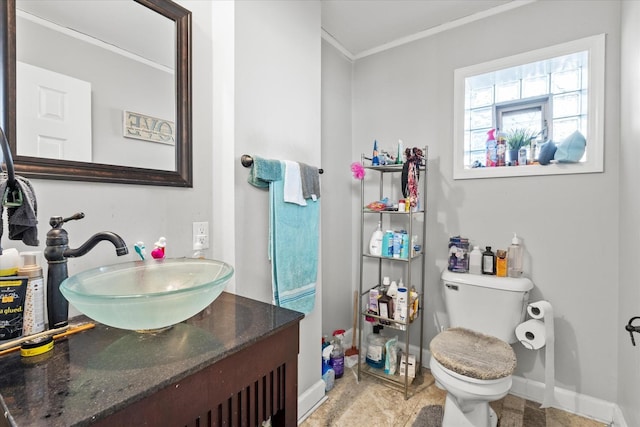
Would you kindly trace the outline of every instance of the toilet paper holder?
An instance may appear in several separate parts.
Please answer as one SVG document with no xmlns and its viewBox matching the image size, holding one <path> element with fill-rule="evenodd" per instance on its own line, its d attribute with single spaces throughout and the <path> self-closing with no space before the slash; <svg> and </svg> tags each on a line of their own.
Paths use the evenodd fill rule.
<svg viewBox="0 0 640 427">
<path fill-rule="evenodd" d="M 637 319 L 640 319 L 640 316 L 636 316 L 631 318 L 625 328 L 630 334 L 631 340 L 633 346 L 636 346 L 635 340 L 633 335 L 634 331 L 636 333 L 640 333 L 640 326 L 636 326 L 632 325 L 633 321 Z"/>
</svg>

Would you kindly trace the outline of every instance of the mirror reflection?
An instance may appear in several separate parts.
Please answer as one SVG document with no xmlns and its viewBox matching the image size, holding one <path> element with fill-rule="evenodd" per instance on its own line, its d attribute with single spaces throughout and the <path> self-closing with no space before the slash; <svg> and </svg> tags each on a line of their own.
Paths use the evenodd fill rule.
<svg viewBox="0 0 640 427">
<path fill-rule="evenodd" d="M 110 1 L 49 1 L 17 0 L 16 5 L 16 61 L 17 155 L 175 171 L 175 143 L 174 139 L 175 109 L 175 23 L 136 2 Z"/>
</svg>

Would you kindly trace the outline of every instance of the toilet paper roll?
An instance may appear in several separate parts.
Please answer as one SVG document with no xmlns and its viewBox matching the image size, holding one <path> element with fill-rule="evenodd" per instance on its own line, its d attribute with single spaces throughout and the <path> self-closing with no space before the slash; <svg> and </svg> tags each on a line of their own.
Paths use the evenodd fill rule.
<svg viewBox="0 0 640 427">
<path fill-rule="evenodd" d="M 548 317 L 546 313 L 554 313 L 551 305 L 548 301 L 542 300 L 532 303 L 527 306 L 527 311 L 530 317 L 534 319 L 542 319 Z"/>
<path fill-rule="evenodd" d="M 516 335 L 523 345 L 530 349 L 538 349 L 545 345 L 545 389 L 543 401 L 541 408 L 553 407 L 555 399 L 555 379 L 554 344 L 555 340 L 554 331 L 554 317 L 552 305 L 547 301 L 541 300 L 528 305 L 527 312 L 532 319 L 520 324 L 516 329 Z M 524 338 L 524 342 L 518 335 L 518 327 L 522 327 L 520 333 Z M 539 338 L 544 337 L 544 342 L 541 346 Z M 528 322 L 540 322 L 535 325 Z M 521 326 L 526 324 L 530 326 Z"/>
<path fill-rule="evenodd" d="M 545 324 L 543 321 L 535 319 L 530 319 L 518 325 L 515 331 L 517 338 L 525 348 L 532 350 L 537 350 L 546 345 L 546 336 Z"/>
</svg>

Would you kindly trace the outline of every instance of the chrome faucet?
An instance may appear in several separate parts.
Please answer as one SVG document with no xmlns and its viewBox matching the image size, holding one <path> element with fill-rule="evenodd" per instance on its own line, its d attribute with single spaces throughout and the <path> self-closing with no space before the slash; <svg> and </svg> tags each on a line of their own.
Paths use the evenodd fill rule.
<svg viewBox="0 0 640 427">
<path fill-rule="evenodd" d="M 128 255 L 128 249 L 123 239 L 118 235 L 112 232 L 99 232 L 90 237 L 86 242 L 76 249 L 71 249 L 68 245 L 69 241 L 67 231 L 62 228 L 63 223 L 72 220 L 79 220 L 85 217 L 84 213 L 77 213 L 68 218 L 56 217 L 51 217 L 49 223 L 52 228 L 47 234 L 44 256 L 48 262 L 47 291 L 47 305 L 49 328 L 52 329 L 66 326 L 68 321 L 68 302 L 59 290 L 60 283 L 68 277 L 67 258 L 71 258 L 83 256 L 96 246 L 100 241 L 107 240 L 115 246 L 117 256 Z"/>
</svg>

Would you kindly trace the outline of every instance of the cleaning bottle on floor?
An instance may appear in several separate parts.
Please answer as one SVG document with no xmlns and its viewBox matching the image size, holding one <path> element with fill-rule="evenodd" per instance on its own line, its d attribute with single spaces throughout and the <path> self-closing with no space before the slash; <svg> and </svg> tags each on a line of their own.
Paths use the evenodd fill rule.
<svg viewBox="0 0 640 427">
<path fill-rule="evenodd" d="M 337 379 L 342 377 L 344 373 L 344 352 L 341 341 L 343 337 L 345 330 L 337 330 L 333 332 L 334 339 L 333 344 L 333 348 L 331 352 L 330 358 L 331 366 L 335 372 L 335 378 Z"/>
<path fill-rule="evenodd" d="M 333 346 L 330 344 L 323 348 L 322 353 L 323 360 L 322 369 L 322 378 L 325 384 L 325 391 L 330 391 L 334 387 L 335 381 L 335 372 L 332 368 L 330 364 L 330 360 L 331 354 L 333 350 Z"/>
</svg>

